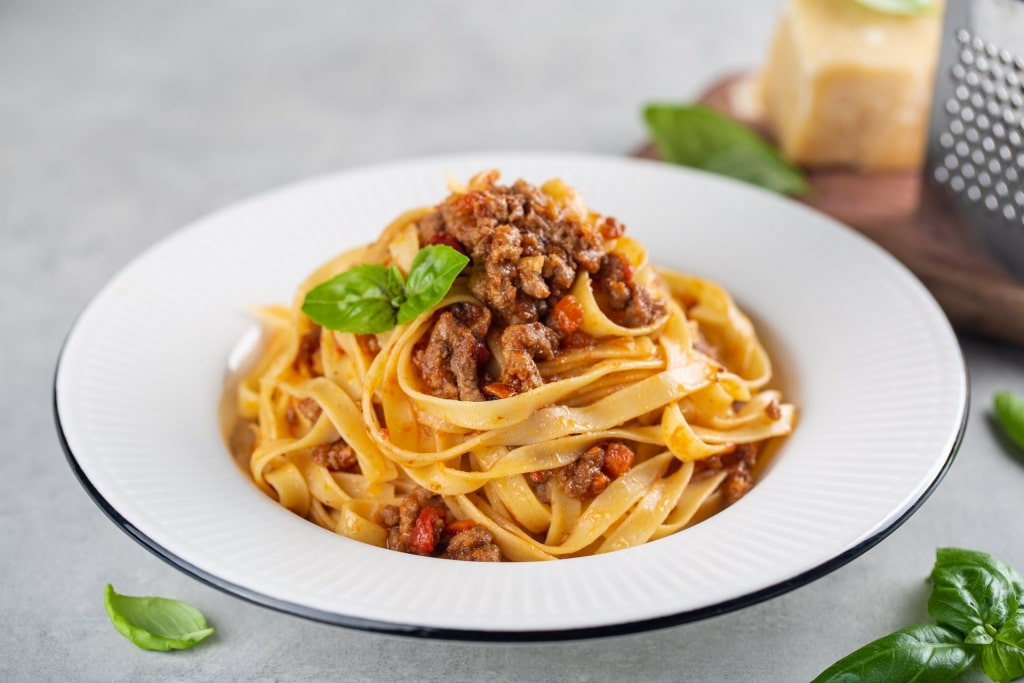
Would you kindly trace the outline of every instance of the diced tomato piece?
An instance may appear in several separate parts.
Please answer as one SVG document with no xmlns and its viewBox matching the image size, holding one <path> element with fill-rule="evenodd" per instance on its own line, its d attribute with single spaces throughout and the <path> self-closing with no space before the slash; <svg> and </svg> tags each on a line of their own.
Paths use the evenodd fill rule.
<svg viewBox="0 0 1024 683">
<path fill-rule="evenodd" d="M 463 519 L 461 520 L 456 520 L 450 523 L 445 527 L 445 531 L 452 534 L 458 533 L 473 528 L 476 524 L 474 520 L 470 519 Z"/>
<path fill-rule="evenodd" d="M 497 399 L 507 398 L 516 394 L 516 392 L 513 388 L 506 384 L 498 382 L 494 382 L 486 385 L 483 388 L 485 393 Z"/>
<path fill-rule="evenodd" d="M 616 239 L 625 233 L 625 226 L 615 218 L 609 216 L 603 219 L 598 226 L 598 231 L 605 240 Z"/>
<path fill-rule="evenodd" d="M 419 554 L 429 554 L 433 552 L 438 540 L 438 527 L 443 528 L 443 522 L 445 515 L 445 511 L 437 507 L 425 507 L 419 513 L 409 538 L 409 548 Z"/>
<path fill-rule="evenodd" d="M 583 321 L 584 311 L 582 305 L 575 296 L 568 294 L 559 299 L 556 303 L 553 310 L 554 322 L 563 333 L 567 334 L 575 332 L 579 329 Z"/>
<path fill-rule="evenodd" d="M 602 470 L 613 479 L 623 475 L 631 468 L 635 460 L 635 455 L 632 449 L 620 442 L 612 441 L 607 444 L 605 452 Z"/>
</svg>

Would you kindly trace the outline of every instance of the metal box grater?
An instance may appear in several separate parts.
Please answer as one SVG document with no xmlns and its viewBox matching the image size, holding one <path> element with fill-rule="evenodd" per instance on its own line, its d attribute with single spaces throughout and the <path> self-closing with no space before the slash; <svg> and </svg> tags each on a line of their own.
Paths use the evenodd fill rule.
<svg viewBox="0 0 1024 683">
<path fill-rule="evenodd" d="M 937 183 L 948 190 L 963 221 L 973 229 L 987 249 L 1017 278 L 1024 280 L 1024 0 L 948 0 L 930 126 L 927 167 Z"/>
</svg>

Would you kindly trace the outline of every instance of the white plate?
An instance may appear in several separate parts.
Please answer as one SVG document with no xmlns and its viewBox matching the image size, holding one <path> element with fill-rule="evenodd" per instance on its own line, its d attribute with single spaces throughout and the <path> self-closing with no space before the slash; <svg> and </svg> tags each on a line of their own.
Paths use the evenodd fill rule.
<svg viewBox="0 0 1024 683">
<path fill-rule="evenodd" d="M 120 272 L 87 307 L 65 341 L 55 381 L 55 415 L 69 461 L 91 496 L 120 527 L 152 551 L 196 578 L 253 602 L 322 621 L 368 629 L 440 637 L 524 640 L 606 635 L 689 621 L 756 603 L 817 578 L 864 552 L 903 522 L 934 488 L 951 462 L 963 431 L 967 400 L 966 373 L 957 340 L 934 299 L 906 269 L 872 243 L 828 218 L 793 202 L 735 182 L 654 162 L 578 155 L 495 153 L 409 161 L 341 173 L 272 192 L 214 214 L 166 238 Z M 252 323 L 248 305 L 290 301 L 296 286 L 317 265 L 344 248 L 369 241 L 400 211 L 443 199 L 446 171 L 461 179 L 492 166 L 503 171 L 503 181 L 561 178 L 580 191 L 592 209 L 619 218 L 659 263 L 722 283 L 756 322 L 774 357 L 781 386 L 799 411 L 798 425 L 761 482 L 740 502 L 692 529 L 641 547 L 600 556 L 545 563 L 479 564 L 437 560 L 387 551 L 339 537 L 287 512 L 256 489 L 226 454 L 218 429 L 218 403 L 229 352 Z"/>
</svg>

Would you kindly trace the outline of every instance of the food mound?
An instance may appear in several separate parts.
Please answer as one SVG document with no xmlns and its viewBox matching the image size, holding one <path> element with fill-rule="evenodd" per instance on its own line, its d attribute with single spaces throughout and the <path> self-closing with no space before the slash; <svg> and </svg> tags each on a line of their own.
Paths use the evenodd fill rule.
<svg viewBox="0 0 1024 683">
<path fill-rule="evenodd" d="M 707 280 L 651 266 L 643 246 L 626 236 L 622 222 L 590 211 L 577 193 L 557 179 L 536 187 L 520 179 L 507 187 L 489 170 L 462 184 L 450 181 L 453 192 L 438 205 L 405 212 L 374 243 L 341 254 L 314 272 L 299 290 L 293 306 L 261 309 L 267 332 L 261 355 L 237 389 L 239 417 L 253 438 L 242 455 L 256 484 L 286 508 L 348 538 L 407 553 L 471 561 L 534 560 L 574 557 L 630 547 L 672 534 L 738 500 L 753 485 L 766 442 L 791 432 L 795 412 L 769 384 L 772 366 L 750 323 L 723 289 Z"/>
</svg>

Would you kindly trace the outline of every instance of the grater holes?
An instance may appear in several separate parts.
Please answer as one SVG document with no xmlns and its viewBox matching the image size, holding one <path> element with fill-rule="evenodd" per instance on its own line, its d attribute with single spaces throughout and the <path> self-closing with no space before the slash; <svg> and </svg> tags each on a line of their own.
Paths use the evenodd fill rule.
<svg viewBox="0 0 1024 683">
<path fill-rule="evenodd" d="M 978 205 L 994 216 L 1016 221 L 1024 214 L 1024 189 L 1018 180 L 1024 173 L 1024 149 L 1021 145 L 1024 127 L 1024 62 L 965 30 L 956 33 L 959 56 L 950 67 L 951 82 L 944 108 L 948 115 L 946 128 L 936 139 L 941 161 L 931 170 L 935 180 L 947 186 L 964 201 Z"/>
</svg>

